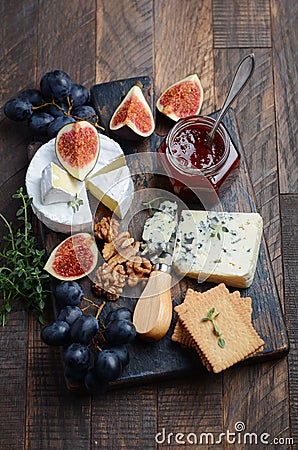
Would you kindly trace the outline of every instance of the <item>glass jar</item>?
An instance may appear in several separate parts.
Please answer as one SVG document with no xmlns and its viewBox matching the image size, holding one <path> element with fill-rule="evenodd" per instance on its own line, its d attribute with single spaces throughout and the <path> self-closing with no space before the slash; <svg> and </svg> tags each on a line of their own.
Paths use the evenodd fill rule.
<svg viewBox="0 0 298 450">
<path fill-rule="evenodd" d="M 219 126 L 215 134 L 211 149 L 207 148 L 205 144 L 209 132 L 210 132 L 215 121 L 212 117 L 206 116 L 192 116 L 185 119 L 180 119 L 169 132 L 165 140 L 159 149 L 159 153 L 163 155 L 162 161 L 167 174 L 171 181 L 174 193 L 187 203 L 201 200 L 213 203 L 218 201 L 218 196 L 224 193 L 235 177 L 240 164 L 240 155 L 233 144 L 227 131 L 222 122 Z"/>
</svg>

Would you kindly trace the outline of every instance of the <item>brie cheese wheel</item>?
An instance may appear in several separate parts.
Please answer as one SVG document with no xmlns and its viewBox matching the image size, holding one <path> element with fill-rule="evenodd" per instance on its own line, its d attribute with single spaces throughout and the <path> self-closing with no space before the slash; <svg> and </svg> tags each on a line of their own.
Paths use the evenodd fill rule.
<svg viewBox="0 0 298 450">
<path fill-rule="evenodd" d="M 134 187 L 128 166 L 125 165 L 110 172 L 101 171 L 86 180 L 86 185 L 91 194 L 111 210 L 115 212 L 120 219 L 121 219 L 125 216 L 131 205 L 134 193 Z"/>
<path fill-rule="evenodd" d="M 177 238 L 173 264 L 174 269 L 179 273 L 202 281 L 206 280 L 217 283 L 223 282 L 228 285 L 243 288 L 249 287 L 253 280 L 256 268 L 258 257 L 263 225 L 262 217 L 256 213 L 239 213 L 196 211 L 182 211 L 177 231 Z"/>
<path fill-rule="evenodd" d="M 95 211 L 91 211 L 85 183 L 75 180 L 79 189 L 77 193 L 78 198 L 84 202 L 76 212 L 64 202 L 54 203 L 45 205 L 42 200 L 41 193 L 41 184 L 42 174 L 45 169 L 51 162 L 63 170 L 57 158 L 55 151 L 55 139 L 52 140 L 41 146 L 32 159 L 28 168 L 26 176 L 26 187 L 28 195 L 33 198 L 32 208 L 38 219 L 42 222 L 49 228 L 55 231 L 68 234 L 74 232 L 87 231 L 91 232 L 93 229 L 93 218 Z M 113 169 L 125 164 L 125 159 L 121 147 L 114 141 L 106 136 L 100 135 L 100 153 L 96 164 L 93 170 L 89 176 L 105 170 L 109 165 Z M 109 181 L 110 184 L 114 182 L 111 177 Z M 63 190 L 67 191 L 65 184 Z"/>
<path fill-rule="evenodd" d="M 42 203 L 46 205 L 49 204 L 67 202 L 73 200 L 75 196 L 80 192 L 82 188 L 82 184 L 75 179 L 64 170 L 58 166 L 53 162 L 51 162 L 43 169 L 41 177 L 41 195 Z"/>
</svg>

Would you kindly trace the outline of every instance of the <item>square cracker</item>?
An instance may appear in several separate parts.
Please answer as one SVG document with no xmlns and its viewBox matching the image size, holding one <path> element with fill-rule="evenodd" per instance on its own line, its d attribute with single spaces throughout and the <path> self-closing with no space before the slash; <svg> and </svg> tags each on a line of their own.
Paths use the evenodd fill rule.
<svg viewBox="0 0 298 450">
<path fill-rule="evenodd" d="M 179 318 L 179 324 L 177 329 L 174 333 L 174 339 L 178 341 L 178 337 L 185 343 L 190 344 L 195 347 L 202 359 L 207 361 L 209 368 L 217 373 L 244 359 L 260 349 L 264 342 L 258 335 L 251 323 L 251 299 L 247 298 L 241 299 L 240 295 L 237 290 L 231 295 L 223 283 L 216 287 L 202 294 L 196 292 L 190 289 L 187 291 L 184 303 L 174 308 L 177 313 Z M 215 308 L 215 313 L 220 313 L 216 320 L 216 323 L 225 341 L 225 347 L 221 348 L 217 342 L 217 337 L 214 333 L 211 321 L 202 321 L 202 317 L 206 317 L 211 308 Z M 186 337 L 181 338 L 178 334 L 183 330 L 186 331 Z"/>
<path fill-rule="evenodd" d="M 195 344 L 190 334 L 186 331 L 178 317 L 171 339 L 175 342 L 177 342 L 186 347 L 195 347 Z M 240 297 L 239 291 L 235 291 L 231 295 L 223 283 L 222 288 L 227 295 L 230 295 L 230 300 L 236 303 L 240 303 L 241 306 L 247 315 L 248 319 L 251 320 L 252 308 L 252 301 L 250 297 Z M 208 297 L 212 294 L 217 291 L 217 286 L 211 289 L 202 293 L 193 291 L 192 289 L 188 289 L 185 297 L 184 304 L 187 304 L 188 299 L 192 297 L 191 293 L 195 294 L 198 301 L 203 297 Z M 175 311 L 179 311 L 178 305 L 175 309 Z"/>
</svg>

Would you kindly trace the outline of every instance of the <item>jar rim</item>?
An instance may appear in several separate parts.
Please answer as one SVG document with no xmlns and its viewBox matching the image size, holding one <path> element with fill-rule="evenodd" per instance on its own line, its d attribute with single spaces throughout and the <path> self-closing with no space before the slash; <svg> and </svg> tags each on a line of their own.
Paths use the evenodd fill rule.
<svg viewBox="0 0 298 450">
<path fill-rule="evenodd" d="M 211 175 L 221 168 L 226 161 L 229 154 L 230 145 L 229 144 L 229 137 L 227 132 L 224 126 L 220 123 L 216 131 L 223 141 L 224 145 L 224 151 L 222 156 L 219 161 L 215 164 L 207 168 L 202 168 L 200 169 L 194 166 L 187 167 L 180 163 L 178 158 L 173 154 L 171 146 L 171 142 L 179 131 L 190 124 L 201 124 L 210 129 L 211 130 L 214 123 L 215 119 L 209 116 L 203 116 L 197 115 L 195 116 L 190 116 L 186 118 L 180 119 L 168 133 L 166 137 L 166 153 L 171 163 L 179 170 L 183 172 L 187 173 L 191 175 L 196 175 L 200 174 L 205 175 Z"/>
</svg>

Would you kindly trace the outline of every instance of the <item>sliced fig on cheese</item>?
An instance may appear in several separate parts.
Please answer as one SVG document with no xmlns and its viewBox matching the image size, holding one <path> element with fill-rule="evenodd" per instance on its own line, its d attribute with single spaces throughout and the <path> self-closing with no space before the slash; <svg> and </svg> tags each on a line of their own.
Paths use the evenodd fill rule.
<svg viewBox="0 0 298 450">
<path fill-rule="evenodd" d="M 121 138 L 131 140 L 139 140 L 148 137 L 153 133 L 155 126 L 153 115 L 149 105 L 146 100 L 142 91 L 141 85 L 135 84 L 129 91 L 114 113 L 110 121 L 110 128 L 113 133 Z"/>
<path fill-rule="evenodd" d="M 44 267 L 46 271 L 59 280 L 66 280 L 71 281 L 79 279 L 91 273 L 96 267 L 98 256 L 98 251 L 96 243 L 93 237 L 88 233 L 78 233 L 69 237 L 63 241 L 53 250 Z"/>
<path fill-rule="evenodd" d="M 100 140 L 99 135 L 95 127 L 87 121 L 81 121 L 79 122 L 70 123 L 61 128 L 57 135 L 55 144 L 56 148 L 56 154 L 59 161 L 66 170 L 75 178 L 82 182 L 94 167 L 98 158 L 100 146 Z"/>
</svg>

